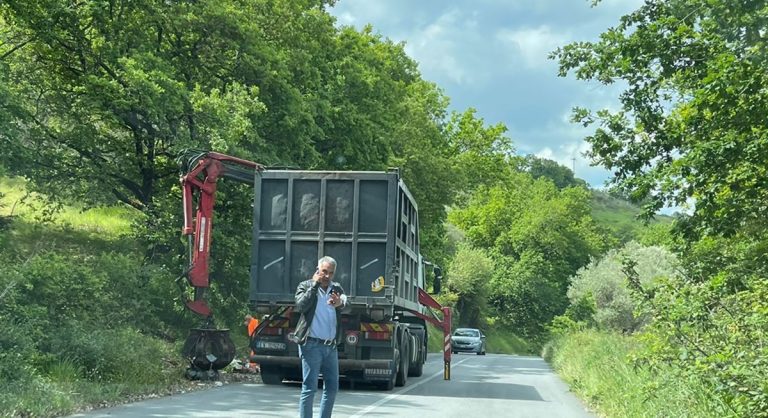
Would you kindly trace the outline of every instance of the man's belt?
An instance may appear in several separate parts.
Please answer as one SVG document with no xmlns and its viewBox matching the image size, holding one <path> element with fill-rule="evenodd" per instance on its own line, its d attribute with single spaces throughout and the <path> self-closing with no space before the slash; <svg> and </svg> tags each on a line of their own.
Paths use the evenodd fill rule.
<svg viewBox="0 0 768 418">
<path fill-rule="evenodd" d="M 309 341 L 314 341 L 324 345 L 333 346 L 337 345 L 335 339 L 326 340 L 309 336 L 307 336 L 306 340 Z"/>
</svg>

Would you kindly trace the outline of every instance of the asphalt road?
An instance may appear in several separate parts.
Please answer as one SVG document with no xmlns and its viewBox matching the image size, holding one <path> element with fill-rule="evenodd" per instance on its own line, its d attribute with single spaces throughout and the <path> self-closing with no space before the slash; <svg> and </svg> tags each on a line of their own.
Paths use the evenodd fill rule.
<svg viewBox="0 0 768 418">
<path fill-rule="evenodd" d="M 442 358 L 440 354 L 430 354 L 423 376 L 418 378 L 410 377 L 406 386 L 387 392 L 372 387 L 342 386 L 336 401 L 333 417 L 412 417 L 416 418 L 443 417 L 566 417 L 571 418 L 592 417 L 579 401 L 541 358 L 490 354 L 484 357 L 471 354 L 453 355 L 451 381 L 443 381 Z M 145 401 L 72 416 L 80 417 L 297 417 L 300 383 L 285 383 L 279 386 L 256 384 L 231 384 L 207 390 Z M 320 395 L 315 398 L 315 416 L 319 416 L 318 407 Z"/>
</svg>

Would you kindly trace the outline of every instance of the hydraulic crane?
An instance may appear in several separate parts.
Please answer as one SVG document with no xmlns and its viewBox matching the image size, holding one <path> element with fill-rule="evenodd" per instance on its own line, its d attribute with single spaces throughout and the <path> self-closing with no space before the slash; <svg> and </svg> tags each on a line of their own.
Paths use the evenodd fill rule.
<svg viewBox="0 0 768 418">
<path fill-rule="evenodd" d="M 227 329 L 217 329 L 214 323 L 212 311 L 207 302 L 207 292 L 210 286 L 209 275 L 209 260 L 212 235 L 213 213 L 218 178 L 225 178 L 252 185 L 256 174 L 265 169 L 262 165 L 254 162 L 214 152 L 190 152 L 181 157 L 182 171 L 181 181 L 183 196 L 184 224 L 181 234 L 187 237 L 189 266 L 177 279 L 186 307 L 196 314 L 203 318 L 203 324 L 198 328 L 191 329 L 181 352 L 191 362 L 186 376 L 193 379 L 203 379 L 216 378 L 218 370 L 229 365 L 235 355 L 235 348 Z M 191 301 L 188 295 L 191 286 L 193 295 Z"/>
</svg>

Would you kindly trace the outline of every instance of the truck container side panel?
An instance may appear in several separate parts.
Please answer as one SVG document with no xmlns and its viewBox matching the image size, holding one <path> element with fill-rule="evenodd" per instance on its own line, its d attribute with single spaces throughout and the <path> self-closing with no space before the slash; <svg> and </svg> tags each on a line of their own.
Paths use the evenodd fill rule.
<svg viewBox="0 0 768 418">
<path fill-rule="evenodd" d="M 260 202 L 256 202 L 261 206 L 261 215 L 259 219 L 259 226 L 262 231 L 268 231 L 273 230 L 282 231 L 286 231 L 288 184 L 287 180 L 265 179 L 261 184 L 262 198 Z"/>
<path fill-rule="evenodd" d="M 285 262 L 286 254 L 284 241 L 272 240 L 264 240 L 260 242 L 259 248 L 258 261 L 256 266 L 251 266 L 260 270 L 257 274 L 264 277 L 283 277 L 285 274 Z M 264 280 L 258 282 L 256 292 L 260 294 L 279 294 L 285 291 L 282 282 L 277 280 Z"/>
<path fill-rule="evenodd" d="M 333 280 L 340 283 L 346 292 L 348 293 L 352 291 L 351 283 L 352 271 L 352 264 L 353 244 L 349 242 L 333 242 L 325 241 L 325 255 L 332 257 L 337 261 L 337 268 Z M 316 265 L 317 258 L 314 254 L 313 266 Z"/>
<path fill-rule="evenodd" d="M 312 276 L 316 269 L 317 263 L 318 245 L 317 241 L 301 241 L 293 240 L 289 242 L 290 247 L 289 256 L 291 268 L 287 288 L 283 291 L 293 294 L 299 283 L 308 279 Z M 275 281 L 282 282 L 284 281 L 279 279 L 280 276 L 277 276 Z"/>
</svg>

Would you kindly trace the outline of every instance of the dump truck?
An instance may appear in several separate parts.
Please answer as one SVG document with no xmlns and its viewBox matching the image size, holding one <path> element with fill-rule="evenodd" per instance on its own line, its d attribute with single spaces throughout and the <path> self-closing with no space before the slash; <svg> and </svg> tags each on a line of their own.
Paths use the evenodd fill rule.
<svg viewBox="0 0 768 418">
<path fill-rule="evenodd" d="M 249 296 L 250 310 L 263 318 L 250 341 L 251 361 L 259 363 L 264 384 L 279 384 L 285 379 L 301 380 L 301 364 L 292 334 L 299 316 L 293 309 L 297 284 L 310 278 L 322 256 L 330 256 L 337 260 L 335 279 L 344 288 L 348 299 L 342 316 L 343 340 L 337 342 L 341 378 L 353 382 L 370 382 L 388 389 L 406 384 L 408 376 L 421 376 L 427 356 L 427 321 L 443 330 L 444 379 L 450 379 L 450 355 L 451 312 L 433 299 L 425 290 L 425 277 L 429 269 L 435 275 L 434 288 L 439 289 L 442 270 L 422 257 L 420 250 L 418 206 L 396 169 L 384 172 L 280 170 L 267 168 L 257 163 L 214 152 L 194 152 L 181 157 L 184 222 L 182 233 L 188 240 L 189 263 L 177 280 L 187 309 L 203 318 L 202 324 L 190 331 L 181 353 L 191 362 L 186 375 L 193 379 L 216 378 L 220 369 L 228 365 L 236 354 L 228 329 L 219 329 L 207 300 L 210 284 L 208 275 L 217 182 L 222 178 L 253 185 L 254 197 Z"/>
<path fill-rule="evenodd" d="M 395 169 L 386 172 L 339 171 L 264 170 L 255 181 L 255 190 L 249 300 L 253 311 L 265 316 L 252 341 L 253 361 L 259 363 L 264 384 L 279 384 L 285 379 L 301 380 L 301 364 L 297 346 L 291 337 L 300 315 L 293 310 L 297 285 L 311 278 L 321 256 L 331 256 L 338 262 L 334 281 L 340 282 L 348 298 L 342 317 L 343 339 L 337 343 L 341 380 L 375 383 L 386 389 L 405 385 L 409 376 L 421 376 L 427 356 L 428 333 L 426 327 L 430 316 L 426 306 L 419 302 L 425 298 L 425 275 L 432 264 L 424 260 L 420 252 L 418 205 Z"/>
</svg>

